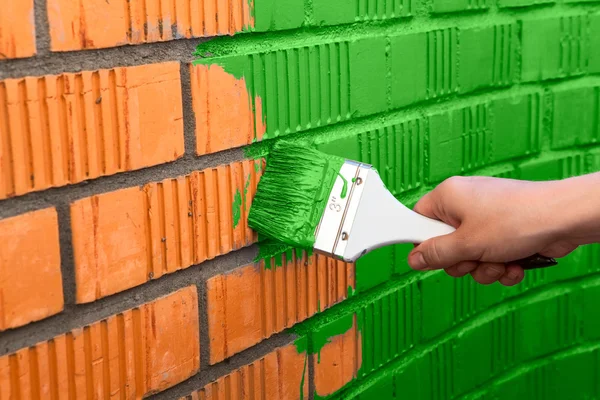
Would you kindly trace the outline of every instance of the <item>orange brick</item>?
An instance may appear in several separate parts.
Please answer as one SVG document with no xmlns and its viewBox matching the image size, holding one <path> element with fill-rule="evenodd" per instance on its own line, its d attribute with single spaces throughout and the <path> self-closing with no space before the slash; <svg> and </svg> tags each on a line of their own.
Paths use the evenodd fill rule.
<svg viewBox="0 0 600 400">
<path fill-rule="evenodd" d="M 247 218 L 260 174 L 257 168 L 262 162 L 246 160 L 139 187 L 135 187 L 90 197 L 74 202 L 71 206 L 71 214 L 77 290 L 76 297 L 78 303 L 89 302 L 144 283 L 148 281 L 254 243 L 258 237 L 247 225 Z M 240 201 L 238 208 L 235 202 L 238 192 Z M 239 221 L 234 215 L 239 212 Z"/>
<path fill-rule="evenodd" d="M 32 56 L 36 54 L 36 49 L 33 0 L 0 0 L 0 59 L 11 58 L 22 58 Z"/>
<path fill-rule="evenodd" d="M 168 162 L 178 158 L 184 153 L 181 89 L 178 62 L 166 63 L 54 76 L 32 77 L 0 81 L 0 199 L 113 174 Z"/>
<path fill-rule="evenodd" d="M 238 79 L 224 70 L 220 65 L 190 65 L 192 99 L 196 122 L 197 154 L 202 155 L 251 144 L 255 140 L 261 140 L 266 130 L 263 119 L 261 98 L 256 96 L 254 100 L 254 107 L 244 78 Z"/>
<path fill-rule="evenodd" d="M 53 207 L 2 220 L 0 220 L 0 331 L 24 325 L 30 322 L 40 320 L 63 311 L 63 296 L 57 214 Z"/>
<path fill-rule="evenodd" d="M 72 331 L 49 340 L 0 358 L 0 398 L 64 399 L 105 399 L 140 399 L 148 394 L 163 390 L 176 384 L 195 374 L 199 369 L 199 352 L 198 333 L 199 329 L 196 287 L 190 286 L 155 301 L 110 317 L 106 319 Z"/>
<path fill-rule="evenodd" d="M 265 339 L 347 298 L 348 287 L 354 287 L 354 265 L 318 255 L 308 257 L 304 254 L 301 259 L 284 260 L 282 267 L 273 266 L 266 268 L 264 263 L 247 265 L 227 274 L 214 277 L 207 281 L 207 299 L 210 346 L 210 364 L 214 364 L 256 344 Z"/>
<path fill-rule="evenodd" d="M 233 34 L 254 26 L 253 11 L 248 0 L 215 0 L 211 1 L 195 0 L 90 0 L 75 3 L 71 0 L 48 0 L 47 6 L 50 29 L 52 51 L 63 51 L 104 48 L 132 44 L 167 41 L 176 38 L 186 38 Z M 173 27 L 176 31 L 173 37 Z"/>
<path fill-rule="evenodd" d="M 314 378 L 315 388 L 315 395 L 323 397 L 333 394 L 356 377 L 362 363 L 362 344 L 360 331 L 357 330 L 356 317 L 355 315 L 352 328 L 343 334 L 330 338 L 329 342 L 323 346 L 319 353 L 312 356 L 313 357 L 315 372 Z"/>
<path fill-rule="evenodd" d="M 247 400 L 257 399 L 270 400 L 297 399 L 308 399 L 308 379 L 307 356 L 306 352 L 299 353 L 295 345 L 291 344 L 275 350 L 264 357 L 240 368 L 210 383 L 203 388 L 179 400 L 219 400 L 224 399 Z"/>
</svg>

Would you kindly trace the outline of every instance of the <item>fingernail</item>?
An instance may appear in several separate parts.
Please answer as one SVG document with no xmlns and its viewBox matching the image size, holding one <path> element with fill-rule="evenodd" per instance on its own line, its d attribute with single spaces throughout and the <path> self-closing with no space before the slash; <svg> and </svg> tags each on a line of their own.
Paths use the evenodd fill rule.
<svg viewBox="0 0 600 400">
<path fill-rule="evenodd" d="M 502 271 L 496 267 L 490 267 L 487 267 L 485 272 L 487 276 L 492 278 L 500 276 L 502 273 Z"/>
<path fill-rule="evenodd" d="M 411 268 L 419 270 L 424 270 L 427 266 L 422 253 L 420 252 L 416 252 L 411 255 L 411 256 L 409 260 L 409 265 L 410 263 Z"/>
</svg>

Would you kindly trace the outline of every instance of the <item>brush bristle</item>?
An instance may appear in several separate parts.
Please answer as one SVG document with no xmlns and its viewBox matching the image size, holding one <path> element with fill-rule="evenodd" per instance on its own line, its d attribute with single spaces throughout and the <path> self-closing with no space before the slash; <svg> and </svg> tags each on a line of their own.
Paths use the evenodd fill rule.
<svg viewBox="0 0 600 400">
<path fill-rule="evenodd" d="M 327 155 L 311 148 L 293 144 L 277 143 L 268 156 L 265 172 L 259 183 L 249 215 L 249 226 L 264 236 L 268 237 L 295 247 L 308 249 L 313 247 L 315 240 L 315 230 L 324 212 L 327 200 L 340 170 L 345 161 L 343 158 Z"/>
</svg>

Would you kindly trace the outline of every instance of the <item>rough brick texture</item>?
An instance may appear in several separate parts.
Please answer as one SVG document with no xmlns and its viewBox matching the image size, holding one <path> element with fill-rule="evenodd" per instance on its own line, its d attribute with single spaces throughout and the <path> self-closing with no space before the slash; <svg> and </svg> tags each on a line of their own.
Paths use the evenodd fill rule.
<svg viewBox="0 0 600 400">
<path fill-rule="evenodd" d="M 167 41 L 179 38 L 187 38 L 237 33 L 253 25 L 253 16 L 251 15 L 250 2 L 243 0 L 206 2 L 201 0 L 118 0 L 107 2 L 103 0 L 90 0 L 80 4 L 67 0 L 48 0 L 48 18 L 50 23 L 51 47 L 53 51 L 63 51 L 104 48 L 132 44 Z M 111 21 L 110 26 L 105 23 Z"/>
<path fill-rule="evenodd" d="M 48 208 L 1 220 L 0 222 L 0 330 L 22 326 L 32 321 L 36 321 L 58 313 L 63 309 L 63 289 L 60 266 L 60 252 L 58 232 L 58 220 L 55 208 Z"/>
<path fill-rule="evenodd" d="M 2 28 L 0 31 L 0 60 L 5 59 L 30 57 L 36 54 L 36 47 L 34 17 L 34 0 L 12 1 L 14 0 L 2 0 L 0 3 L 0 25 Z"/>
<path fill-rule="evenodd" d="M 308 398 L 308 378 L 307 355 L 305 351 L 298 351 L 298 344 L 307 340 L 303 338 L 296 340 L 296 344 L 290 344 L 274 350 L 263 357 L 228 374 L 208 384 L 201 389 L 180 400 L 217 400 L 228 398 L 243 400 L 258 399 L 272 400 L 287 399 L 296 399 L 303 400 Z"/>
<path fill-rule="evenodd" d="M 179 64 L 172 62 L 134 67 L 37 77 L 30 77 L 0 81 L 0 179 L 0 199 L 122 172 L 173 161 L 183 154 L 183 123 Z"/>
<path fill-rule="evenodd" d="M 263 263 L 248 265 L 225 275 L 220 275 L 209 279 L 207 283 L 208 323 L 210 342 L 210 364 L 218 362 L 251 346 L 345 299 L 349 289 L 354 287 L 354 265 L 317 255 L 308 257 L 304 253 L 301 257 L 293 257 L 282 261 L 282 266 L 271 265 Z"/>
<path fill-rule="evenodd" d="M 0 358 L 0 392 L 3 398 L 17 398 L 22 397 L 39 399 L 52 398 L 138 398 L 164 389 L 184 380 L 198 371 L 200 363 L 199 358 L 197 304 L 196 287 L 189 287 L 154 301 L 53 338 Z"/>
<path fill-rule="evenodd" d="M 77 302 L 89 302 L 144 283 L 148 281 L 246 246 L 256 241 L 256 234 L 247 227 L 247 216 L 260 172 L 255 167 L 261 164 L 257 161 L 243 161 L 174 178 L 82 199 L 71 205 L 71 217 L 77 289 Z M 243 193 L 243 198 L 238 209 L 233 209 L 234 197 Z"/>
<path fill-rule="evenodd" d="M 412 245 L 386 246 L 350 264 L 321 255 L 273 246 L 249 228 L 247 217 L 273 143 L 289 139 L 327 153 L 374 165 L 392 194 L 409 206 L 443 180 L 454 175 L 483 175 L 526 180 L 552 180 L 600 170 L 600 0 L 0 0 L 0 399 L 183 399 L 188 400 L 259 399 L 543 399 L 600 398 L 597 369 L 600 364 L 600 245 L 585 246 L 560 260 L 558 268 L 527 272 L 524 282 L 513 288 L 477 285 L 469 278 L 455 280 L 439 272 L 415 273 L 405 262 Z"/>
</svg>

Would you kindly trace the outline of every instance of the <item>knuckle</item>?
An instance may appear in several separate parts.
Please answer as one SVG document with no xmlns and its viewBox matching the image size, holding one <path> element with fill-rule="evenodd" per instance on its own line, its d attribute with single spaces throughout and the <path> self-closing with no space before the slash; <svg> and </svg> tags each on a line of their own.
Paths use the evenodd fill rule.
<svg viewBox="0 0 600 400">
<path fill-rule="evenodd" d="M 427 263 L 433 265 L 438 266 L 442 262 L 443 258 L 443 252 L 437 240 L 433 240 L 428 249 L 430 250 L 424 256 Z"/>
<path fill-rule="evenodd" d="M 445 190 L 452 191 L 456 190 L 461 187 L 468 178 L 461 176 L 453 176 L 446 179 L 440 184 L 440 188 L 442 188 Z"/>
</svg>

